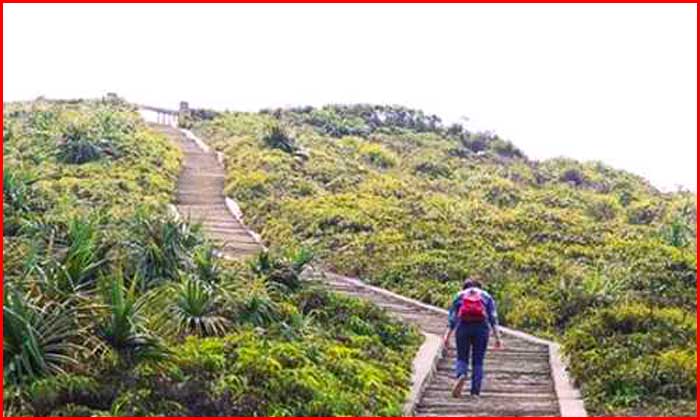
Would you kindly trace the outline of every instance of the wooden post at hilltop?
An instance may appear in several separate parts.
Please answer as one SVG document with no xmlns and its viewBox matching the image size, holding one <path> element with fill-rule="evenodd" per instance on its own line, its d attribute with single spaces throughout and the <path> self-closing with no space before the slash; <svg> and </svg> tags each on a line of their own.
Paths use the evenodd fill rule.
<svg viewBox="0 0 700 420">
<path fill-rule="evenodd" d="M 189 120 L 190 112 L 189 106 L 188 102 L 184 101 L 181 101 L 179 106 L 178 119 L 178 125 L 186 128 L 187 122 Z"/>
</svg>

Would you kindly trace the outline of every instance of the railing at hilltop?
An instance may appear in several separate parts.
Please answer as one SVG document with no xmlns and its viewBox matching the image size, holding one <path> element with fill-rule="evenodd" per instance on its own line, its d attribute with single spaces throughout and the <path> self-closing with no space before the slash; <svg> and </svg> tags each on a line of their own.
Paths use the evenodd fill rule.
<svg viewBox="0 0 700 420">
<path fill-rule="evenodd" d="M 158 107 L 147 105 L 137 105 L 139 112 L 144 120 L 148 122 L 162 125 L 166 125 L 174 127 L 178 127 L 181 120 L 190 112 L 188 102 L 181 101 L 179 110 L 174 110 Z"/>
</svg>

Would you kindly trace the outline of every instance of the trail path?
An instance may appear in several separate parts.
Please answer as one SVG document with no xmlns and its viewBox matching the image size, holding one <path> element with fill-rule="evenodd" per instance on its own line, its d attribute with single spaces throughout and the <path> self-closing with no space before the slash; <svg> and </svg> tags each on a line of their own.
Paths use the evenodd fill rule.
<svg viewBox="0 0 700 420">
<path fill-rule="evenodd" d="M 452 368 L 456 351 L 453 343 L 444 355 L 440 337 L 445 332 L 446 318 L 445 311 L 366 284 L 358 280 L 326 272 L 308 271 L 306 276 L 322 281 L 335 291 L 371 301 L 401 320 L 415 324 L 427 338 L 414 359 L 413 385 L 404 410 L 406 415 L 427 416 L 586 416 L 585 411 L 577 391 L 570 385 L 556 345 L 519 332 L 503 329 L 504 350 L 489 349 L 485 363 L 485 379 L 480 400 L 473 400 L 467 396 L 457 399 L 450 395 Z M 234 202 L 223 195 L 225 172 L 221 159 L 203 143 L 190 134 L 171 127 L 158 126 L 159 130 L 166 134 L 178 144 L 184 153 L 184 166 L 178 182 L 177 208 L 180 214 L 202 223 L 206 234 L 219 242 L 222 253 L 228 258 L 244 258 L 258 252 L 264 248 L 258 237 L 244 226 L 240 212 Z"/>
</svg>

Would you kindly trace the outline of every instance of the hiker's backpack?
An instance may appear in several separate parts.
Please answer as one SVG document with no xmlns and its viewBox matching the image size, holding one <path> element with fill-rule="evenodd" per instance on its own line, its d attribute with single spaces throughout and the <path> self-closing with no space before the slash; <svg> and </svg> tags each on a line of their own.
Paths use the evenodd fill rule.
<svg viewBox="0 0 700 420">
<path fill-rule="evenodd" d="M 483 301 L 481 292 L 475 289 L 471 289 L 463 293 L 461 298 L 462 300 L 458 313 L 459 320 L 472 323 L 485 321 L 487 316 L 485 305 Z"/>
</svg>

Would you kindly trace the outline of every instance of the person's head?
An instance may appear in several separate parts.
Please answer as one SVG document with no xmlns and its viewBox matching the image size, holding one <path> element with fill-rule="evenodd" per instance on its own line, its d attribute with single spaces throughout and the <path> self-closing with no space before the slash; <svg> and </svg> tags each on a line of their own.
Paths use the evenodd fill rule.
<svg viewBox="0 0 700 420">
<path fill-rule="evenodd" d="M 482 288 L 482 284 L 480 276 L 476 275 L 472 275 L 472 276 L 466 278 L 463 284 L 463 289 L 473 288 L 474 287 L 478 288 Z"/>
</svg>

